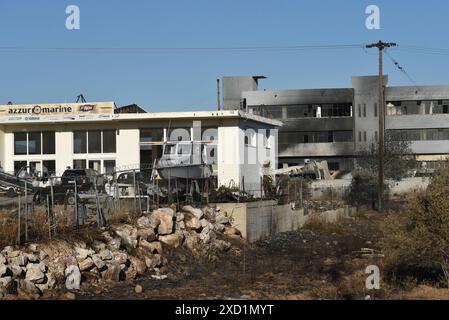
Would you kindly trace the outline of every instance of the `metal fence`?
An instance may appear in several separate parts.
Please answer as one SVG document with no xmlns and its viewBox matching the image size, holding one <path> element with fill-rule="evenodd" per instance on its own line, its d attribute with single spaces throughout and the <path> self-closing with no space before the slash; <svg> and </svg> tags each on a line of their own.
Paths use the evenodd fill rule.
<svg viewBox="0 0 449 320">
<path fill-rule="evenodd" d="M 232 182 L 226 186 L 218 186 L 216 177 L 212 176 L 204 179 L 194 179 L 189 177 L 179 178 L 173 175 L 163 178 L 150 165 L 140 168 L 120 170 L 109 174 L 96 174 L 82 175 L 78 174 L 55 176 L 20 184 L 12 195 L 11 190 L 0 195 L 0 238 L 4 232 L 15 233 L 15 243 L 21 243 L 38 240 L 42 238 L 49 239 L 61 232 L 80 229 L 84 226 L 103 227 L 119 213 L 133 214 L 139 216 L 156 208 L 174 204 L 178 209 L 185 205 L 202 206 L 210 203 L 233 202 L 246 202 L 262 200 L 277 200 L 279 204 L 291 204 L 297 207 L 303 207 L 313 199 L 309 181 L 302 178 L 293 178 L 273 179 L 267 176 L 261 177 L 260 183 L 245 183 L 245 178 L 239 183 Z"/>
</svg>

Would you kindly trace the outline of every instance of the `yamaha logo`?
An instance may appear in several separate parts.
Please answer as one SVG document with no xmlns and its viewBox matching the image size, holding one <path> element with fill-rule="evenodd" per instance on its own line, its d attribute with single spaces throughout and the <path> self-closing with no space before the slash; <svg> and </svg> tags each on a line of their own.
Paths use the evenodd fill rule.
<svg viewBox="0 0 449 320">
<path fill-rule="evenodd" d="M 83 105 L 79 107 L 79 111 L 82 112 L 89 112 L 94 111 L 95 107 L 95 105 Z"/>
</svg>

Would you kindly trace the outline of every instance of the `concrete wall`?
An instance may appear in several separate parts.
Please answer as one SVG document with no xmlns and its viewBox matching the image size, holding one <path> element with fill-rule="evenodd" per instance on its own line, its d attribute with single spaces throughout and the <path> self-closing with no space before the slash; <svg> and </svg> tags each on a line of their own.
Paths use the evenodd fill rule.
<svg viewBox="0 0 449 320">
<path fill-rule="evenodd" d="M 376 108 L 378 112 L 379 101 L 378 86 L 379 81 L 377 76 L 364 76 L 360 77 L 352 77 L 352 85 L 354 89 L 354 103 L 353 107 L 355 140 L 355 148 L 356 152 L 370 146 L 375 140 L 375 136 L 378 131 L 379 125 L 379 112 L 376 113 Z M 388 77 L 384 75 L 384 85 L 388 85 Z M 365 132 L 366 134 L 366 142 L 365 139 Z M 360 108 L 361 114 L 359 111 Z"/>
<path fill-rule="evenodd" d="M 449 86 L 399 86 L 395 87 L 387 87 L 385 90 L 385 95 L 386 101 L 396 101 L 419 100 L 443 100 L 449 98 Z"/>
<path fill-rule="evenodd" d="M 336 89 L 309 89 L 287 90 L 261 91 L 253 91 L 243 92 L 242 97 L 247 99 L 247 105 L 252 106 L 267 105 L 265 106 L 288 105 L 304 104 L 337 103 L 345 103 L 353 101 L 353 90 L 349 88 L 338 88 Z"/>
<path fill-rule="evenodd" d="M 225 110 L 229 110 L 240 109 L 240 104 L 242 97 L 242 92 L 247 91 L 258 91 L 258 81 L 253 77 L 223 77 L 223 106 Z"/>
<path fill-rule="evenodd" d="M 279 145 L 279 157 L 295 157 L 298 155 L 302 155 L 308 157 L 327 157 L 339 155 L 342 156 L 354 156 L 354 142 L 337 142 L 335 143 L 317 143 L 301 144 Z"/>
<path fill-rule="evenodd" d="M 0 167 L 4 169 L 5 163 L 5 148 L 4 150 L 5 144 L 5 135 L 2 127 L 0 127 Z"/>
<path fill-rule="evenodd" d="M 258 202 L 234 204 L 234 203 L 216 204 L 226 211 L 229 215 L 233 217 L 233 226 L 240 230 L 244 238 L 250 242 L 254 242 L 271 236 L 278 233 L 298 230 L 303 226 L 310 215 L 304 215 L 304 209 L 297 210 L 288 205 L 278 206 L 275 201 L 260 201 Z M 332 222 L 337 220 L 339 216 L 349 216 L 355 213 L 355 209 L 345 208 L 343 209 L 329 211 L 317 214 L 322 218 Z"/>
</svg>

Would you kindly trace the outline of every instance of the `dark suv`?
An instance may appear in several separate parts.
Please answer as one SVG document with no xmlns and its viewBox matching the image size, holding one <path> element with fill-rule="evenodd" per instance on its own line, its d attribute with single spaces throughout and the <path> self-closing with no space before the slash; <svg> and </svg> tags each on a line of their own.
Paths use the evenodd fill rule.
<svg viewBox="0 0 449 320">
<path fill-rule="evenodd" d="M 98 174 L 95 170 L 89 169 L 67 169 L 62 175 L 60 184 L 54 184 L 53 189 L 54 199 L 55 203 L 65 203 L 71 205 L 75 204 L 75 180 L 76 182 L 76 187 L 77 193 L 81 193 L 95 190 L 95 183 L 96 181 L 98 191 L 102 192 L 104 188 L 104 178 Z M 46 200 L 47 195 L 51 197 L 51 187 L 48 186 L 37 191 L 34 196 L 34 202 L 42 202 Z M 79 202 L 79 195 L 78 200 Z"/>
</svg>

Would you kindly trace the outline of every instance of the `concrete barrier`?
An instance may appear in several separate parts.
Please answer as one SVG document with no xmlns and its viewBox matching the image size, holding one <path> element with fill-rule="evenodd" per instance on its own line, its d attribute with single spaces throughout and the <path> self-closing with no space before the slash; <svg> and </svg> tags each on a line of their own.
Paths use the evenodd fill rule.
<svg viewBox="0 0 449 320">
<path fill-rule="evenodd" d="M 221 203 L 217 205 L 227 212 L 232 218 L 232 225 L 242 232 L 242 236 L 250 242 L 254 242 L 271 236 L 278 233 L 298 230 L 303 226 L 309 217 L 302 208 L 298 209 L 291 205 L 279 205 L 274 201 L 257 201 L 259 202 L 239 203 Z M 336 221 L 339 216 L 349 217 L 355 214 L 356 209 L 349 207 L 313 214 L 319 216 L 331 222 Z"/>
</svg>

